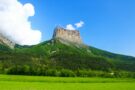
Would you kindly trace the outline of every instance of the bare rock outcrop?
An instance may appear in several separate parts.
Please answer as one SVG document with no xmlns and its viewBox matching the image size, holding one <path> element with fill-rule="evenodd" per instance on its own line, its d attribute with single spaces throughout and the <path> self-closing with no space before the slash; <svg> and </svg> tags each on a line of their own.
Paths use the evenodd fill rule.
<svg viewBox="0 0 135 90">
<path fill-rule="evenodd" d="M 53 38 L 57 38 L 67 41 L 74 43 L 81 44 L 83 43 L 81 37 L 80 36 L 80 32 L 77 30 L 68 30 L 61 27 L 56 27 L 54 31 Z"/>
<path fill-rule="evenodd" d="M 10 47 L 12 49 L 14 49 L 15 43 L 11 41 L 4 36 L 0 33 L 0 44 Z"/>
</svg>

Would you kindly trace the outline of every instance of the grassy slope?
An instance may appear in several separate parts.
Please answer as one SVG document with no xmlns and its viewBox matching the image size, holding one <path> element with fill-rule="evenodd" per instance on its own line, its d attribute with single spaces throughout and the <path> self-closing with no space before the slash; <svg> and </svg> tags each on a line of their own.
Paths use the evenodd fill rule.
<svg viewBox="0 0 135 90">
<path fill-rule="evenodd" d="M 64 61 L 60 63 L 69 64 L 74 63 L 72 62 L 78 63 L 78 61 L 80 61 L 79 63 L 86 64 L 82 66 L 81 67 L 85 68 L 83 67 L 87 68 L 86 63 L 83 62 L 92 63 L 94 63 L 87 66 L 92 66 L 89 68 L 95 68 L 97 69 L 101 67 L 99 67 L 97 68 L 91 65 L 101 66 L 99 65 L 101 64 L 102 67 L 109 68 L 113 66 L 118 68 L 120 69 L 134 71 L 135 69 L 135 58 L 130 56 L 128 56 L 117 54 L 112 53 L 102 50 L 92 47 L 84 46 L 80 46 L 72 44 L 71 43 L 68 45 L 63 44 L 57 40 L 49 40 L 51 41 L 47 41 L 35 46 L 29 47 L 27 47 L 25 46 L 26 49 L 20 49 L 19 53 L 20 52 L 25 52 L 26 54 L 26 51 L 30 53 L 36 54 L 44 56 L 47 56 L 47 58 L 52 59 L 52 58 L 57 61 Z M 100 63 L 96 63 L 99 61 L 97 60 L 101 61 Z M 107 66 L 111 64 L 113 65 L 109 66 Z M 103 60 L 104 63 L 102 63 Z M 69 65 L 66 66 L 69 67 Z M 78 65 L 77 67 L 79 67 Z M 33 49 L 30 49 L 31 48 Z M 64 63 L 65 62 L 67 63 Z"/>
<path fill-rule="evenodd" d="M 76 78 L 69 77 L 71 78 L 54 77 L 49 77 L 27 76 L 20 76 L 4 75 L 0 75 L 0 90 L 135 90 L 135 79 L 128 79 L 120 78 L 122 79 L 116 78 L 118 79 L 106 78 L 78 78 L 80 77 Z"/>
<path fill-rule="evenodd" d="M 90 47 L 90 49 L 94 55 L 106 57 L 112 59 L 113 64 L 114 62 L 115 67 L 120 68 L 126 70 L 134 71 L 135 69 L 135 57 L 129 56 L 118 54 L 113 53 L 106 51 L 102 50 L 92 47 Z"/>
<path fill-rule="evenodd" d="M 37 65 L 47 65 L 47 67 L 52 68 L 58 68 L 77 69 L 91 69 L 102 70 L 106 70 L 112 68 L 120 69 L 124 70 L 135 71 L 135 58 L 133 57 L 116 54 L 115 54 L 98 49 L 95 48 L 82 45 L 82 46 L 77 45 L 73 44 L 70 43 L 69 45 L 63 44 L 57 40 L 49 40 L 51 41 L 47 41 L 34 46 L 22 46 L 16 45 L 16 46 L 15 50 L 11 51 L 5 50 L 0 52 L 0 63 L 4 64 L 3 65 L 3 66 L 8 67 L 19 64 L 19 65 L 23 64 L 21 65 L 27 64 L 32 66 Z M 6 63 L 8 62 L 9 64 Z"/>
<path fill-rule="evenodd" d="M 20 47 L 16 49 L 16 52 L 19 53 L 25 53 L 32 54 L 39 57 L 39 56 L 48 59 L 51 64 L 50 66 L 54 66 L 59 67 L 70 69 L 96 69 L 96 70 L 98 69 L 103 70 L 108 69 L 112 67 L 111 62 L 110 63 L 109 59 L 99 56 L 96 55 L 96 56 L 92 53 L 91 52 L 88 48 L 87 46 L 81 45 L 81 46 L 79 45 L 70 43 L 69 45 L 63 44 L 57 40 L 52 40 L 50 41 L 44 42 L 38 45 L 30 47 Z"/>
</svg>

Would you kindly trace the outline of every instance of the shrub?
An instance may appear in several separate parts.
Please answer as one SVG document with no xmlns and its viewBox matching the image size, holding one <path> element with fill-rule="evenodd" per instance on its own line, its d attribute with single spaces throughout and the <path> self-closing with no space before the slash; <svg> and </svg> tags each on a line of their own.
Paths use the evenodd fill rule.
<svg viewBox="0 0 135 90">
<path fill-rule="evenodd" d="M 63 69 L 60 71 L 60 75 L 58 76 L 65 77 L 75 77 L 76 75 L 73 71 L 65 69 Z"/>
</svg>

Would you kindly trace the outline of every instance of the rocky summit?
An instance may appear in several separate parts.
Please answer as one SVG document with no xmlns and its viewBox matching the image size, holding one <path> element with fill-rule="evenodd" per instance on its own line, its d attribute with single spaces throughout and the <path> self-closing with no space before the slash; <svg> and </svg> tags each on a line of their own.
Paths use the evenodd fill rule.
<svg viewBox="0 0 135 90">
<path fill-rule="evenodd" d="M 53 38 L 53 39 L 56 38 L 66 41 L 74 43 L 81 44 L 83 43 L 81 38 L 80 33 L 78 30 L 68 30 L 61 27 L 56 27 L 54 31 Z"/>
</svg>

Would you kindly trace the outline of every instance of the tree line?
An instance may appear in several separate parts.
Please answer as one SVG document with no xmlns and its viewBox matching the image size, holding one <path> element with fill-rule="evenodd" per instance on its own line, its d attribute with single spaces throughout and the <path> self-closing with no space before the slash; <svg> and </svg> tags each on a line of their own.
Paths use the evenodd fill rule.
<svg viewBox="0 0 135 90">
<path fill-rule="evenodd" d="M 28 75 L 43 76 L 50 76 L 65 77 L 99 77 L 114 78 L 135 78 L 135 74 L 134 72 L 120 71 L 106 71 L 108 72 L 104 71 L 88 70 L 84 69 L 80 70 L 81 69 L 76 70 L 62 69 L 50 69 L 43 67 L 45 66 L 39 67 L 32 67 L 28 65 L 21 66 L 17 65 L 18 66 L 14 66 L 6 70 L 7 75 L 8 74 L 19 75 Z"/>
</svg>

